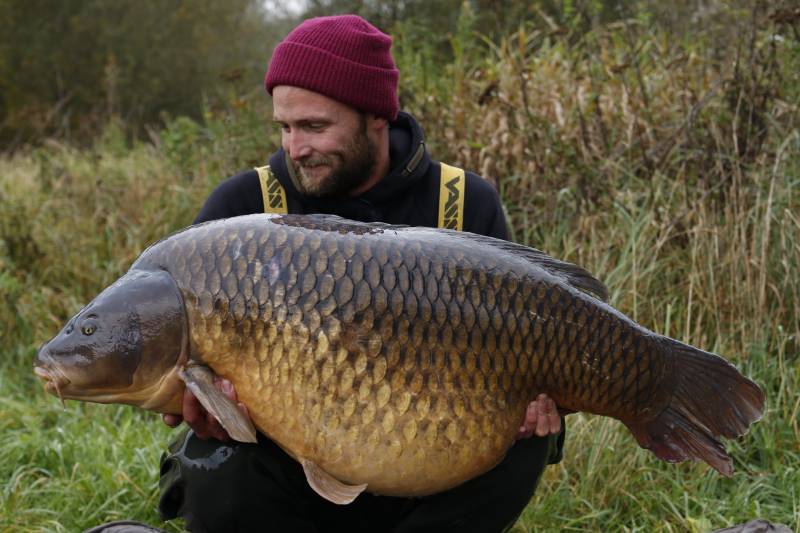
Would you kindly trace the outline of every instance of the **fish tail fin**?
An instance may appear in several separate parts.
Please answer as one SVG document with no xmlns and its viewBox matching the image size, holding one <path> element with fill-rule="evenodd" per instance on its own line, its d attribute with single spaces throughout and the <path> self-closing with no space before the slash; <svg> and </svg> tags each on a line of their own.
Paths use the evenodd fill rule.
<svg viewBox="0 0 800 533">
<path fill-rule="evenodd" d="M 656 418 L 643 422 L 625 422 L 641 446 L 652 451 L 657 457 L 670 462 L 678 462 L 686 460 L 702 460 L 729 478 L 733 472 L 732 462 L 718 437 L 736 438 L 744 434 L 750 425 L 762 417 L 764 404 L 764 394 L 754 382 L 740 374 L 736 368 L 721 357 L 665 337 L 665 355 L 673 358 L 676 382 L 672 398 L 667 406 Z"/>
</svg>

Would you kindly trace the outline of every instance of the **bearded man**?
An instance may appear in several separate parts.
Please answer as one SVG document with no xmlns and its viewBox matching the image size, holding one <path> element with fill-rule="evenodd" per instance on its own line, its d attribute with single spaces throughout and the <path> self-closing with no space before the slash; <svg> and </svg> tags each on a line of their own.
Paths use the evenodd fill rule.
<svg viewBox="0 0 800 533">
<path fill-rule="evenodd" d="M 361 221 L 436 227 L 442 225 L 506 240 L 506 222 L 496 190 L 480 176 L 434 161 L 426 150 L 420 126 L 412 116 L 399 110 L 397 91 L 399 73 L 390 52 L 391 38 L 358 16 L 346 15 L 305 20 L 276 47 L 264 83 L 273 101 L 274 119 L 282 131 L 281 148 L 269 158 L 267 166 L 244 172 L 223 181 L 206 201 L 194 223 L 261 212 L 310 214 L 327 213 Z M 302 467 L 263 434 L 257 444 L 234 443 L 187 389 L 184 399 L 183 418 L 192 429 L 171 446 L 170 453 L 162 459 L 160 512 L 165 519 L 183 516 L 189 530 L 196 532 L 272 531 L 279 532 L 499 532 L 511 527 L 529 501 L 546 464 L 559 461 L 563 442 L 562 422 L 553 402 L 543 395 L 533 400 L 521 424 L 519 438 L 501 463 L 488 472 L 446 492 L 420 498 L 399 498 L 363 493 L 350 505 L 336 505 L 320 497 L 308 485 Z M 442 194 L 463 196 L 449 208 L 450 221 L 443 225 Z M 237 395 L 228 381 L 217 386 L 235 401 Z M 165 422 L 173 427 L 181 422 L 181 417 L 165 414 Z"/>
</svg>

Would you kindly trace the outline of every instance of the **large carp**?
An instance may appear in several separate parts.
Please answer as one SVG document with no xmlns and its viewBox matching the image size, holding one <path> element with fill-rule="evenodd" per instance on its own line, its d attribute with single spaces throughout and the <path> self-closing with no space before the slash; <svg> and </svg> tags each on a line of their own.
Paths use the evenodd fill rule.
<svg viewBox="0 0 800 533">
<path fill-rule="evenodd" d="M 544 391 L 562 408 L 614 417 L 625 424 L 641 445 L 667 461 L 703 460 L 725 475 L 732 474 L 731 461 L 718 439 L 740 437 L 763 412 L 763 392 L 724 359 L 644 329 L 605 303 L 606 287 L 582 269 L 521 245 L 462 232 L 353 222 L 331 216 L 253 215 L 202 224 L 182 230 L 148 248 L 124 275 L 70 320 L 60 333 L 39 350 L 35 370 L 50 392 L 70 399 L 131 404 L 163 413 L 180 413 L 183 388 L 188 385 L 237 440 L 254 440 L 255 433 L 232 403 L 210 384 L 214 374 L 231 380 L 257 427 L 303 464 L 312 487 L 333 501 L 348 502 L 361 490 L 396 496 L 426 495 L 451 488 L 494 467 L 512 445 L 528 403 Z"/>
</svg>

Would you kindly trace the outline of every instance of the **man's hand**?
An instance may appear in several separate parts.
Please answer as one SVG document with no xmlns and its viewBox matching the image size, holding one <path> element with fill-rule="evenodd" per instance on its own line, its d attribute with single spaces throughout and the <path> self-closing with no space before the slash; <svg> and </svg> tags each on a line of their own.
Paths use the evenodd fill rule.
<svg viewBox="0 0 800 533">
<path fill-rule="evenodd" d="M 224 442 L 230 439 L 229 435 L 213 415 L 208 412 L 187 387 L 183 396 L 182 415 L 163 414 L 163 420 L 169 427 L 176 427 L 184 420 L 194 432 L 197 437 L 203 440 L 214 438 Z M 245 405 L 239 402 L 232 383 L 225 379 L 216 378 L 214 383 L 217 388 L 237 405 L 244 415 L 249 418 L 249 414 Z"/>
<path fill-rule="evenodd" d="M 517 435 L 516 439 L 528 438 L 535 434 L 540 437 L 552 434 L 558 434 L 561 430 L 561 416 L 555 402 L 542 392 L 533 402 L 528 405 L 524 418 Z"/>
</svg>

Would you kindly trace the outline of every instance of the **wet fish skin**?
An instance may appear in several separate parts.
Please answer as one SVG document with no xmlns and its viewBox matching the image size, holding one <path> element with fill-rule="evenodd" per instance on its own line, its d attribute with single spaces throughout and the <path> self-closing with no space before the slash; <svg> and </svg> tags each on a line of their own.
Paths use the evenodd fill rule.
<svg viewBox="0 0 800 533">
<path fill-rule="evenodd" d="M 182 231 L 147 249 L 130 271 L 167 271 L 178 286 L 186 313 L 188 358 L 231 380 L 258 427 L 297 459 L 310 460 L 341 481 L 367 484 L 369 492 L 405 496 L 431 494 L 456 485 L 493 467 L 511 445 L 528 401 L 546 391 L 561 407 L 611 416 L 624 422 L 642 444 L 666 460 L 703 459 L 728 474 L 731 462 L 716 438 L 740 436 L 763 410 L 763 393 L 722 359 L 652 333 L 601 301 L 606 289 L 586 272 L 525 247 L 464 233 L 354 223 L 337 218 L 253 215 L 209 223 Z M 707 416 L 708 407 L 717 407 L 715 416 Z"/>
</svg>

